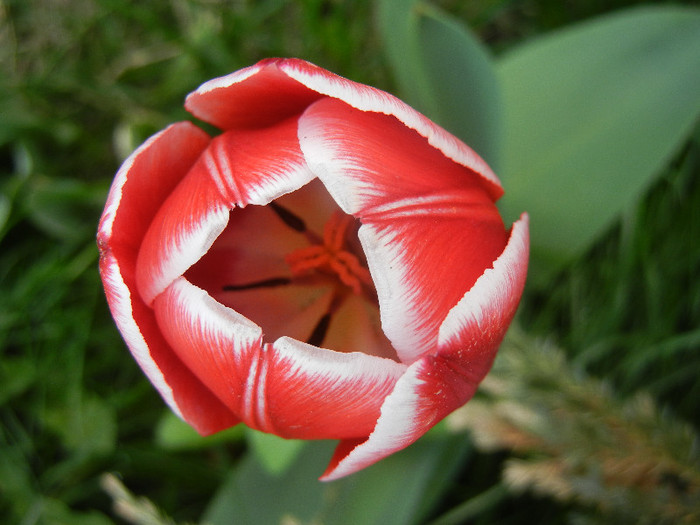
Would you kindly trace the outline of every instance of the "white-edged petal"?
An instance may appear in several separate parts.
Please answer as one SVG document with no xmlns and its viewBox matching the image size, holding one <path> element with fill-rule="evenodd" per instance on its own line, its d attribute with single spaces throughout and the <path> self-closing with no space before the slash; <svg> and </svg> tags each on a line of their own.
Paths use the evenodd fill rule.
<svg viewBox="0 0 700 525">
<path fill-rule="evenodd" d="M 470 340 L 475 344 L 486 334 L 493 333 L 495 337 L 502 337 L 516 310 L 524 288 L 527 272 L 529 253 L 529 219 L 527 214 L 523 214 L 519 220 L 514 223 L 506 248 L 494 263 L 493 268 L 485 271 L 474 285 L 448 314 L 440 328 L 438 338 L 438 348 L 442 350 L 460 346 L 466 346 Z"/>
</svg>

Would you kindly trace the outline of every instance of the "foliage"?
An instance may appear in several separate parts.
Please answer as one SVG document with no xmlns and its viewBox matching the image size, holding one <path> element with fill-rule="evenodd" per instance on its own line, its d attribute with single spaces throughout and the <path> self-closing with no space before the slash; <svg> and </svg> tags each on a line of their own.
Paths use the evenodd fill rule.
<svg viewBox="0 0 700 525">
<path fill-rule="evenodd" d="M 408 450 L 346 481 L 322 486 L 311 477 L 331 452 L 325 443 L 280 448 L 240 429 L 202 440 L 172 418 L 131 359 L 109 317 L 96 271 L 95 227 L 110 181 L 121 160 L 150 133 L 186 116 L 181 107 L 183 96 L 202 82 L 269 56 L 301 56 L 353 79 L 425 101 L 416 103 L 484 151 L 515 195 L 507 207 L 538 212 L 528 204 L 527 179 L 517 182 L 519 149 L 502 153 L 514 109 L 501 105 L 497 86 L 538 47 L 520 44 L 586 19 L 590 29 L 601 25 L 592 17 L 641 2 L 482 0 L 478 2 L 437 1 L 431 4 L 392 0 L 378 3 L 333 0 L 259 1 L 184 0 L 129 2 L 118 0 L 6 0 L 0 3 L 0 353 L 0 522 L 101 525 L 120 521 L 99 481 L 104 472 L 117 472 L 125 485 L 161 507 L 135 505 L 160 521 L 225 523 L 232 514 L 250 510 L 253 523 L 263 510 L 273 523 L 334 523 L 343 519 L 367 523 L 417 523 L 433 517 L 436 523 L 530 523 L 535 515 L 547 521 L 629 519 L 634 512 L 664 518 L 685 507 L 698 485 L 697 457 L 684 454 L 697 438 L 700 295 L 696 281 L 700 266 L 699 135 L 697 129 L 697 82 L 683 81 L 682 104 L 662 152 L 644 151 L 656 159 L 619 189 L 613 208 L 582 236 L 563 236 L 574 244 L 528 292 L 519 315 L 522 329 L 559 341 L 564 353 L 513 333 L 481 397 L 466 407 L 476 411 L 491 406 L 485 418 L 509 425 L 510 433 L 492 436 L 513 452 L 475 452 L 463 434 L 439 429 Z M 679 30 L 670 36 L 677 57 L 694 51 Z M 108 478 L 114 499 L 142 503 Z M 409 51 L 418 53 L 402 74 L 394 62 Z M 610 471 L 618 489 L 600 493 L 601 482 Z M 575 84 L 591 97 L 602 95 L 582 80 Z M 456 110 L 460 97 L 466 104 L 487 93 L 482 103 Z M 408 32 L 386 42 L 387 27 Z M 469 80 L 473 70 L 479 80 L 461 90 L 455 87 Z M 553 200 L 545 185 L 537 188 L 542 200 Z M 662 111 L 656 101 L 644 118 Z M 662 31 L 662 25 L 651 20 L 645 28 Z M 503 96 L 512 100 L 514 87 L 506 85 Z M 401 16 L 387 15 L 387 8 L 403 9 Z M 522 423 L 516 415 L 540 414 Z M 405 88 L 414 79 L 416 94 Z"/>
</svg>

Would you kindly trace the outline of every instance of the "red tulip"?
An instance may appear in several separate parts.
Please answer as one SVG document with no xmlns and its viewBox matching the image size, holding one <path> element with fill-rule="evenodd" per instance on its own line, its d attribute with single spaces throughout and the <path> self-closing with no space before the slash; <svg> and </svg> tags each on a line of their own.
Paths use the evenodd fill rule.
<svg viewBox="0 0 700 525">
<path fill-rule="evenodd" d="M 503 193 L 497 177 L 470 148 L 395 97 L 296 59 L 271 59 L 206 83 L 187 97 L 186 107 L 194 116 L 224 131 L 213 138 L 188 121 L 174 124 L 149 139 L 127 159 L 115 177 L 99 227 L 100 270 L 111 312 L 132 354 L 170 407 L 203 435 L 240 423 L 287 438 L 341 440 L 323 479 L 335 479 L 353 473 L 411 444 L 449 413 L 469 400 L 488 371 L 517 306 L 524 286 L 528 254 L 528 222 L 525 214 L 507 231 L 494 203 Z"/>
</svg>

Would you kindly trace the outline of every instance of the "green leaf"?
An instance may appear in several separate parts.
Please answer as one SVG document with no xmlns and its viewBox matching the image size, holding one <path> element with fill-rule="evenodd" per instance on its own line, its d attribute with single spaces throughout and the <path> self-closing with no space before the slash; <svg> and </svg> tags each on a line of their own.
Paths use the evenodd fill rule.
<svg viewBox="0 0 700 525">
<path fill-rule="evenodd" d="M 254 453 L 260 462 L 270 474 L 277 475 L 286 471 L 291 465 L 301 451 L 306 442 L 301 440 L 288 439 L 284 439 L 274 435 L 261 432 L 246 428 L 246 437 L 248 442 L 251 446 Z"/>
<path fill-rule="evenodd" d="M 72 510 L 66 503 L 60 500 L 48 497 L 40 497 L 35 500 L 31 510 L 33 516 L 26 516 L 22 523 L 39 523 L 47 525 L 111 525 L 114 523 L 101 513 L 93 510 L 81 511 Z"/>
<path fill-rule="evenodd" d="M 377 14 L 378 30 L 383 42 L 383 49 L 398 84 L 401 96 L 404 100 L 418 110 L 430 115 L 436 111 L 435 101 L 431 93 L 430 83 L 425 72 L 419 39 L 419 16 L 416 8 L 417 0 L 380 0 L 377 5 Z"/>
<path fill-rule="evenodd" d="M 463 140 L 496 169 L 498 161 L 498 146 L 500 139 L 500 95 L 497 78 L 491 58 L 479 40 L 458 21 L 432 6 L 413 0 L 385 0 L 379 3 L 378 19 L 386 53 L 403 97 L 408 103 Z"/>
<path fill-rule="evenodd" d="M 308 443 L 299 454 L 293 465 L 280 475 L 274 475 L 268 472 L 253 455 L 248 455 L 236 469 L 214 498 L 201 521 L 213 525 L 227 525 L 234 522 L 238 525 L 261 525 L 285 523 L 323 523 L 327 525 L 408 525 L 422 522 L 451 482 L 471 447 L 465 437 L 431 432 L 412 446 L 360 472 L 338 481 L 326 483 L 320 482 L 317 478 L 324 470 L 332 454 L 334 442 Z"/>
<path fill-rule="evenodd" d="M 169 410 L 166 410 L 160 419 L 156 428 L 155 435 L 155 442 L 162 448 L 168 450 L 193 450 L 206 448 L 223 442 L 240 441 L 244 434 L 244 428 L 241 424 L 209 436 L 204 437 L 199 434 L 189 425 Z"/>
<path fill-rule="evenodd" d="M 459 471 L 471 447 L 464 435 L 451 435 L 440 432 L 432 432 L 403 451 L 387 458 L 367 469 L 340 481 L 337 487 L 331 485 L 329 489 L 335 489 L 336 499 L 326 509 L 324 522 L 328 525 L 352 525 L 361 523 L 371 525 L 409 525 L 423 523 Z"/>
<path fill-rule="evenodd" d="M 0 193 L 0 240 L 3 236 L 7 225 L 8 224 L 12 206 L 10 198 L 3 193 Z"/>
<path fill-rule="evenodd" d="M 25 357 L 17 357 L 3 356 L 2 362 L 0 362 L 0 406 L 31 388 L 39 375 L 36 365 L 31 358 Z"/>
<path fill-rule="evenodd" d="M 212 525 L 229 525 L 233 522 L 237 525 L 277 525 L 292 517 L 301 523 L 310 523 L 322 506 L 326 485 L 318 481 L 317 477 L 323 472 L 332 452 L 333 444 L 329 442 L 311 443 L 303 449 L 293 466 L 281 475 L 276 476 L 268 472 L 253 454 L 246 455 L 227 480 L 222 485 L 210 503 L 200 522 Z"/>
<path fill-rule="evenodd" d="M 507 219 L 512 220 L 523 210 L 530 211 L 534 278 L 541 279 L 586 249 L 620 212 L 633 203 L 678 149 L 691 131 L 700 110 L 700 11 L 688 8 L 656 7 L 627 11 L 576 26 L 521 46 L 501 59 L 497 66 L 503 89 L 505 110 L 505 137 L 502 177 L 507 192 L 501 204 Z"/>
</svg>

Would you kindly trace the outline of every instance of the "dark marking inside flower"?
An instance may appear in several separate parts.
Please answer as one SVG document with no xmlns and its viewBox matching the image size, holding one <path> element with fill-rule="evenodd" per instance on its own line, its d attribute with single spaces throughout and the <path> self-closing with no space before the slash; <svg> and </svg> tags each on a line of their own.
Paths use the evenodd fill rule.
<svg viewBox="0 0 700 525">
<path fill-rule="evenodd" d="M 321 317 L 316 325 L 306 343 L 316 346 L 320 346 L 325 338 L 330 324 L 331 317 L 331 313 L 327 313 Z"/>
<path fill-rule="evenodd" d="M 286 225 L 298 232 L 305 232 L 307 228 L 304 220 L 286 208 L 281 206 L 273 201 L 269 205 L 271 208 Z"/>
<path fill-rule="evenodd" d="M 241 284 L 232 284 L 223 286 L 223 291 L 237 291 L 263 288 L 267 288 L 287 285 L 291 283 L 291 279 L 284 277 L 279 277 L 277 278 L 273 278 Z"/>
</svg>

